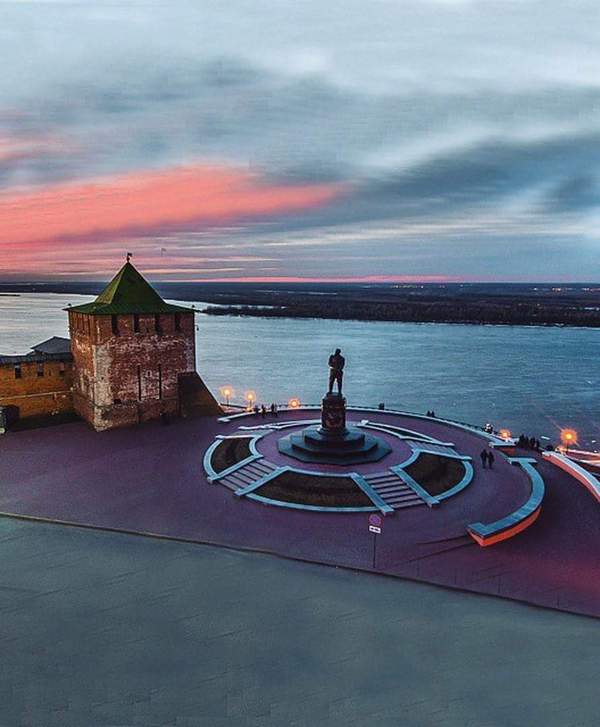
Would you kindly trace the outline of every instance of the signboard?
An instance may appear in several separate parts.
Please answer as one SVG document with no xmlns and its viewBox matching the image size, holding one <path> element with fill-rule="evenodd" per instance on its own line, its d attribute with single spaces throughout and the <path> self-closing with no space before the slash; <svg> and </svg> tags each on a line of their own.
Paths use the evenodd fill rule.
<svg viewBox="0 0 600 727">
<path fill-rule="evenodd" d="M 368 528 L 370 532 L 377 534 L 381 534 L 382 530 L 382 526 L 383 520 L 381 516 L 377 514 L 371 514 L 368 520 L 369 526 Z"/>
</svg>

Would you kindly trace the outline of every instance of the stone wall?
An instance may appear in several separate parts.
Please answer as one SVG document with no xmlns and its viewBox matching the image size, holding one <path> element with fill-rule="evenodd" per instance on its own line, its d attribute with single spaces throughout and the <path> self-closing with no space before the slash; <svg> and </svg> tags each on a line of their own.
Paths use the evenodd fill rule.
<svg viewBox="0 0 600 727">
<path fill-rule="evenodd" d="M 0 363 L 0 406 L 15 407 L 18 411 L 18 418 L 42 418 L 73 411 L 72 384 L 72 362 L 68 360 L 33 360 L 30 355 L 28 360 L 23 356 L 19 362 L 15 356 L 10 363 Z M 15 370 L 20 370 L 20 379 L 15 376 Z"/>
</svg>

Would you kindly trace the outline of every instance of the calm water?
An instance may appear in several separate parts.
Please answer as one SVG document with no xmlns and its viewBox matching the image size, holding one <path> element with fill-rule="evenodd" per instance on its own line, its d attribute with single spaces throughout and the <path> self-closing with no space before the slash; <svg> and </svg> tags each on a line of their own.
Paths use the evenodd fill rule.
<svg viewBox="0 0 600 727">
<path fill-rule="evenodd" d="M 339 345 L 347 359 L 346 396 L 351 404 L 375 405 L 382 400 L 387 406 L 422 412 L 432 407 L 439 415 L 479 424 L 490 421 L 497 427 L 508 427 L 514 434 L 522 431 L 555 439 L 560 426 L 573 426 L 580 433 L 580 443 L 594 448 L 600 447 L 600 329 L 588 329 L 486 326 L 223 317 L 197 316 L 197 367 L 207 383 L 215 392 L 225 384 L 234 388 L 237 400 L 249 389 L 256 391 L 259 401 L 286 401 L 295 395 L 305 402 L 318 402 L 326 386 L 327 358 L 332 349 Z M 69 303 L 76 304 L 93 299 L 87 296 L 24 294 L 17 297 L 0 296 L 0 353 L 26 352 L 30 346 L 52 335 L 67 335 L 66 314 L 61 310 Z"/>
</svg>

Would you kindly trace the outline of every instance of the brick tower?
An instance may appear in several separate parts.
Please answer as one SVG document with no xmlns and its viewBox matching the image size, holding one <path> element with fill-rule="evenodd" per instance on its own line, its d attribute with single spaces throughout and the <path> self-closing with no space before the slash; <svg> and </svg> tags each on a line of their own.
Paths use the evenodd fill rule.
<svg viewBox="0 0 600 727">
<path fill-rule="evenodd" d="M 193 309 L 166 303 L 127 259 L 126 263 L 94 302 L 68 308 L 73 366 L 73 395 L 75 411 L 97 430 L 130 425 L 167 415 L 219 414 L 222 410 L 195 371 L 195 323 Z"/>
</svg>

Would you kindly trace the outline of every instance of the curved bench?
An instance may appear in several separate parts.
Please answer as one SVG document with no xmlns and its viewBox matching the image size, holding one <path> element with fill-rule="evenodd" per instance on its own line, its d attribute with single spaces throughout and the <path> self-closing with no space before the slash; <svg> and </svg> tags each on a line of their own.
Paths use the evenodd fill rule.
<svg viewBox="0 0 600 727">
<path fill-rule="evenodd" d="M 531 490 L 528 500 L 519 508 L 505 517 L 488 524 L 479 522 L 467 525 L 467 530 L 473 539 L 481 546 L 485 547 L 510 538 L 529 527 L 539 516 L 545 492 L 545 486 L 542 478 L 534 467 L 536 460 L 531 458 L 510 458 L 510 462 L 523 468 L 531 480 Z"/>
<path fill-rule="evenodd" d="M 544 460 L 548 461 L 567 472 L 579 482 L 585 486 L 595 498 L 600 503 L 600 482 L 598 478 L 568 457 L 557 452 L 544 452 L 542 455 Z"/>
</svg>

